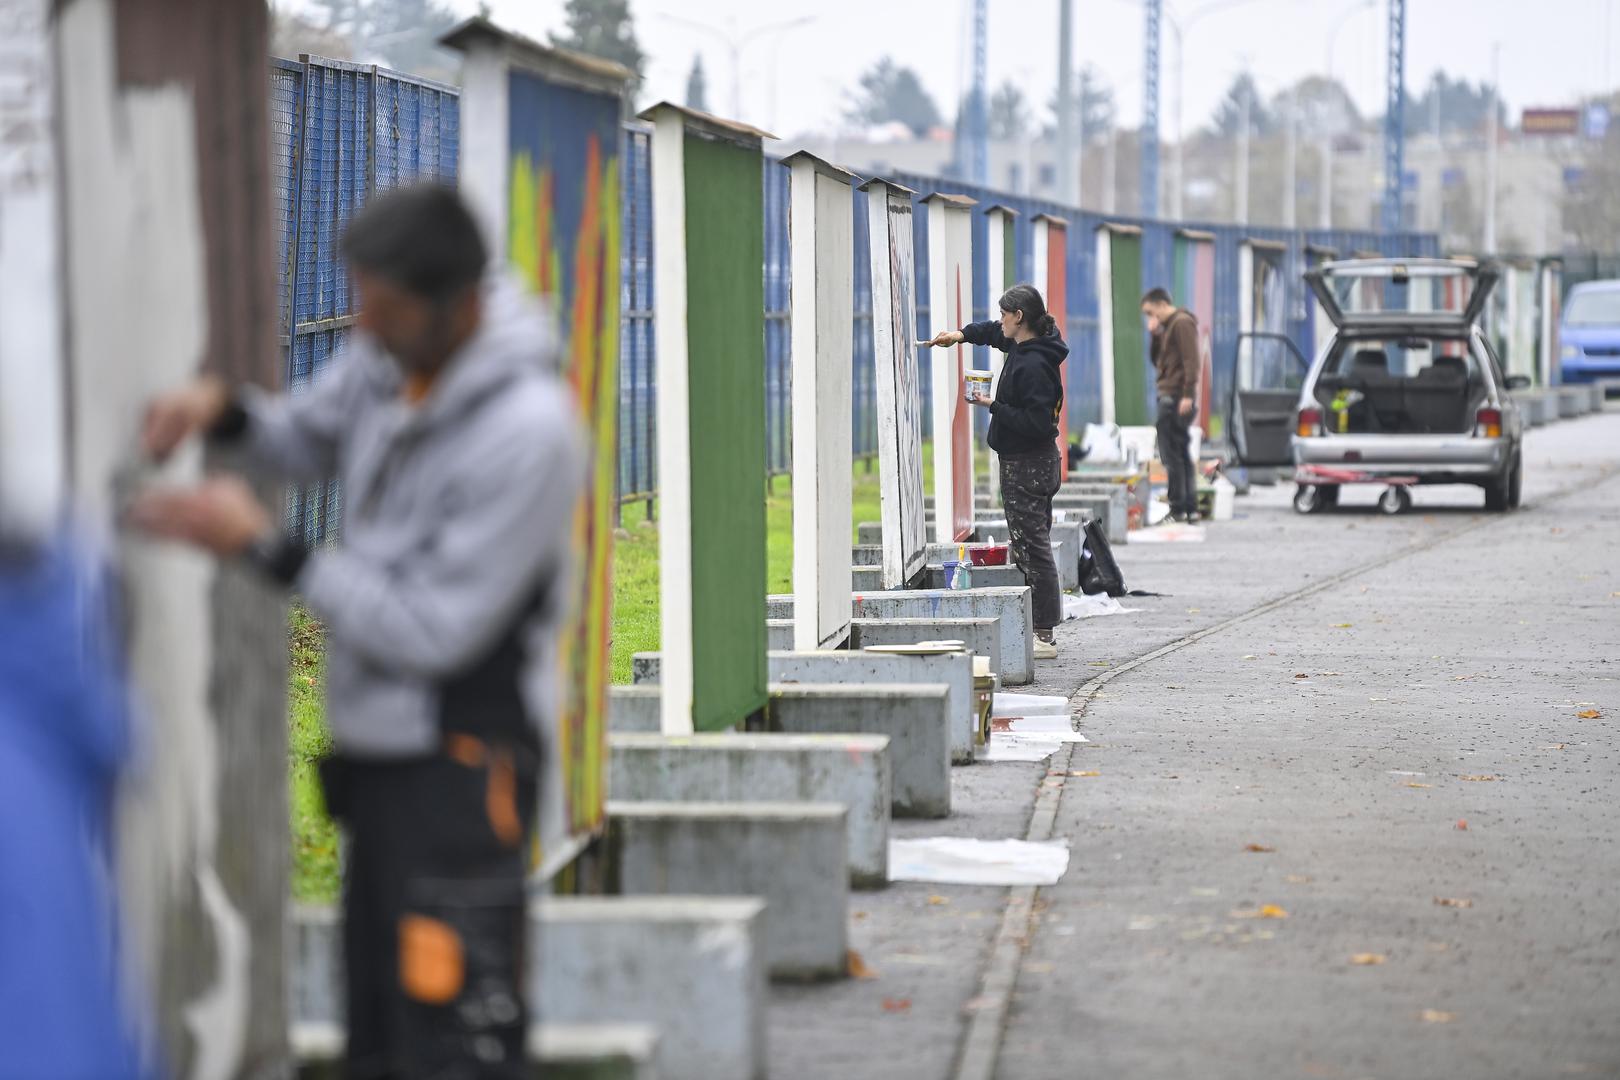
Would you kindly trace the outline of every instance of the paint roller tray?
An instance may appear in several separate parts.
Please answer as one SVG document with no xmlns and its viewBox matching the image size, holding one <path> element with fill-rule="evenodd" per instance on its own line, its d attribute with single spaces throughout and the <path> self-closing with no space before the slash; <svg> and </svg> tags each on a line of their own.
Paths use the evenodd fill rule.
<svg viewBox="0 0 1620 1080">
<path fill-rule="evenodd" d="M 1008 560 L 1009 546 L 1004 544 L 998 545 L 983 545 L 969 547 L 968 552 L 969 558 L 973 566 L 1005 566 Z"/>
</svg>

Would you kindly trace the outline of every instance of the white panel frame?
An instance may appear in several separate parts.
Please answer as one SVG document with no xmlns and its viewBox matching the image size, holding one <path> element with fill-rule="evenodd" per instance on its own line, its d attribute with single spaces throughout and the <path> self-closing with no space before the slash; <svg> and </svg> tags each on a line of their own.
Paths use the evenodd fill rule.
<svg viewBox="0 0 1620 1080">
<path fill-rule="evenodd" d="M 678 111 L 663 110 L 654 118 L 652 140 L 655 272 L 655 340 L 658 389 L 656 409 L 660 516 L 661 731 L 671 735 L 692 734 L 694 682 L 691 509 L 690 442 L 690 406 L 684 152 L 686 125 Z"/>
<path fill-rule="evenodd" d="M 853 220 L 850 210 L 850 178 L 808 154 L 796 154 L 784 162 L 790 170 L 790 369 L 792 373 L 793 531 L 794 648 L 803 651 L 837 648 L 848 641 L 852 617 L 852 483 L 853 439 L 851 410 L 853 337 Z"/>
<path fill-rule="evenodd" d="M 928 209 L 930 284 L 930 312 L 934 327 L 956 329 L 971 323 L 972 266 L 970 209 L 938 195 L 925 199 Z M 945 544 L 958 542 L 955 533 L 955 490 L 954 422 L 958 409 L 973 409 L 964 400 L 964 372 L 971 365 L 966 355 L 969 347 L 965 344 L 930 351 L 933 368 L 930 391 L 933 427 L 935 542 Z M 973 442 L 970 423 L 966 466 L 970 477 L 967 513 L 970 529 L 973 518 Z M 960 270 L 961 290 L 951 288 Z"/>
<path fill-rule="evenodd" d="M 921 440 L 921 400 L 918 392 L 913 252 L 909 192 L 879 179 L 863 185 L 869 200 L 869 264 L 871 269 L 874 353 L 876 371 L 883 544 L 882 582 L 885 589 L 905 588 L 925 566 L 927 540 L 923 502 Z M 895 217 L 904 221 L 904 229 L 896 233 L 892 226 Z"/>
<path fill-rule="evenodd" d="M 1101 419 L 1104 424 L 1111 425 L 1116 423 L 1114 362 L 1114 328 L 1112 262 L 1112 232 L 1105 226 L 1096 230 L 1096 278 L 1098 299 L 1099 355 L 1101 393 Z M 1037 245 L 1041 267 L 1045 262 L 1045 239 L 1044 234 Z"/>
</svg>

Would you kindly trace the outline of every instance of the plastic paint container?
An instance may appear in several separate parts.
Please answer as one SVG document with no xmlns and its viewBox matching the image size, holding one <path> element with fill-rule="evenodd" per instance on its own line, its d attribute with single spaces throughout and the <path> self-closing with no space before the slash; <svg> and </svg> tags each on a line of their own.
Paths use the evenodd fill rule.
<svg viewBox="0 0 1620 1080">
<path fill-rule="evenodd" d="M 992 372 L 980 370 L 969 370 L 964 372 L 964 400 L 972 400 L 976 396 L 981 399 L 989 399 L 991 392 Z"/>
</svg>

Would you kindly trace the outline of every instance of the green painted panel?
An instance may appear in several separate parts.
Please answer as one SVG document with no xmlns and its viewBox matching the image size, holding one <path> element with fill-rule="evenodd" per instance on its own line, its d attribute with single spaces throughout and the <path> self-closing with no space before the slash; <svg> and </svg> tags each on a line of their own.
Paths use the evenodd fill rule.
<svg viewBox="0 0 1620 1080">
<path fill-rule="evenodd" d="M 1141 238 L 1137 234 L 1114 232 L 1111 236 L 1111 261 L 1113 321 L 1115 419 L 1121 426 L 1142 426 L 1154 422 L 1147 409 L 1148 373 L 1145 345 L 1145 329 L 1140 307 L 1142 276 Z"/>
<path fill-rule="evenodd" d="M 764 502 L 766 479 L 762 152 L 689 134 L 684 141 L 687 250 L 692 570 L 693 722 L 695 730 L 719 730 L 739 723 L 766 705 L 766 524 Z"/>
</svg>

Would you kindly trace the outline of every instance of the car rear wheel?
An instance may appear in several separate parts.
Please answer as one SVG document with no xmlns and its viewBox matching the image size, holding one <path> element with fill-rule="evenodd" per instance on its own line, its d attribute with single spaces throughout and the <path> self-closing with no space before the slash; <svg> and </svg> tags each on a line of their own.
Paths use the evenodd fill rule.
<svg viewBox="0 0 1620 1080">
<path fill-rule="evenodd" d="M 1485 489 L 1485 509 L 1490 512 L 1504 512 L 1519 506 L 1522 493 L 1522 461 L 1516 457 L 1502 475 L 1490 482 Z"/>
</svg>

